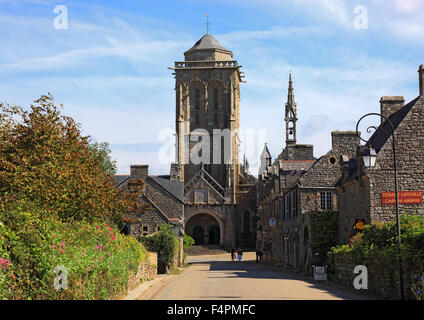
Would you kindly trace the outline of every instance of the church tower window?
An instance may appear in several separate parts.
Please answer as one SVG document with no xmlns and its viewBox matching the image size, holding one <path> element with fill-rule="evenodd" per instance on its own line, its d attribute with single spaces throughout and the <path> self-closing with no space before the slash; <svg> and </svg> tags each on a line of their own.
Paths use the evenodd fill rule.
<svg viewBox="0 0 424 320">
<path fill-rule="evenodd" d="M 216 89 L 214 89 L 214 99 L 213 97 L 214 103 L 214 109 L 215 111 L 218 110 L 218 90 Z"/>
<path fill-rule="evenodd" d="M 198 110 L 200 109 L 200 91 L 199 89 L 195 89 L 195 109 Z"/>
</svg>

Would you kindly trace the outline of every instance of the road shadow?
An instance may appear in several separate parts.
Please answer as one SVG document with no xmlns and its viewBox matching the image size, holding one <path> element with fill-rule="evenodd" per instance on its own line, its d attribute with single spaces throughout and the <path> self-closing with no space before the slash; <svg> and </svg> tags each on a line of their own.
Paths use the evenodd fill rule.
<svg viewBox="0 0 424 320">
<path fill-rule="evenodd" d="M 264 279 L 287 280 L 295 280 L 304 282 L 311 288 L 313 288 L 325 291 L 337 298 L 355 300 L 373 300 L 376 298 L 343 288 L 335 287 L 328 283 L 319 283 L 307 276 L 303 275 L 284 271 L 277 267 L 255 262 L 256 261 L 240 261 L 242 262 L 228 260 L 226 261 L 210 261 L 194 261 L 189 264 L 204 265 L 209 265 L 209 272 L 217 272 L 216 275 L 210 275 L 209 278 L 214 279 L 242 278 L 251 279 Z"/>
</svg>

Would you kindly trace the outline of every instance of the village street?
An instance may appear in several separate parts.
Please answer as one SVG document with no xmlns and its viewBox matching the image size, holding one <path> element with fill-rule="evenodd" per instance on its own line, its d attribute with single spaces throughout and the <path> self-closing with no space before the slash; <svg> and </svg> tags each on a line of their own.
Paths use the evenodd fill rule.
<svg viewBox="0 0 424 320">
<path fill-rule="evenodd" d="M 154 284 L 138 296 L 133 295 L 131 299 L 148 300 L 230 300 L 244 299 L 259 300 L 289 300 L 293 299 L 306 300 L 333 300 L 348 299 L 361 300 L 370 298 L 351 291 L 342 289 L 333 285 L 319 284 L 304 276 L 284 272 L 273 266 L 255 263 L 255 252 L 246 252 L 242 262 L 231 261 L 230 254 L 194 256 L 188 258 L 189 265 L 180 275 L 168 276 L 154 280 Z"/>
</svg>

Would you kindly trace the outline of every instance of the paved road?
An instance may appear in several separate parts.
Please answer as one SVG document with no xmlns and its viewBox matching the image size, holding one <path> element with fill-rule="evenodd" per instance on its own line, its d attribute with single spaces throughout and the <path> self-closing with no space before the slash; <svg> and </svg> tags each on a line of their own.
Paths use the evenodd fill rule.
<svg viewBox="0 0 424 320">
<path fill-rule="evenodd" d="M 190 266 L 179 275 L 167 278 L 160 286 L 150 288 L 140 299 L 167 300 L 178 300 L 192 299 L 196 300 L 209 299 L 215 300 L 224 299 L 244 299 L 259 300 L 268 299 L 275 300 L 298 299 L 303 300 L 314 299 L 318 300 L 349 299 L 366 299 L 360 295 L 327 285 L 321 285 L 309 280 L 305 277 L 285 273 L 275 267 L 254 263 L 254 253 L 246 253 L 247 259 L 243 262 L 232 261 L 228 255 L 189 257 Z"/>
</svg>

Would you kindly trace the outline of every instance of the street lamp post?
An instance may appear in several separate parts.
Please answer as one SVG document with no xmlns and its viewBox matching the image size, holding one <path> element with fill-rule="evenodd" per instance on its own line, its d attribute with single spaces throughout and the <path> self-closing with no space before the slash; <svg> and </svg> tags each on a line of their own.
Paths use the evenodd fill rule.
<svg viewBox="0 0 424 320">
<path fill-rule="evenodd" d="M 397 236 L 397 260 L 398 264 L 399 284 L 399 291 L 400 299 L 404 300 L 403 280 L 402 269 L 401 248 L 400 226 L 399 213 L 398 190 L 397 172 L 396 159 L 395 140 L 394 127 L 392 122 L 385 116 L 381 114 L 377 113 L 368 113 L 360 118 L 357 123 L 356 128 L 356 133 L 359 138 L 366 143 L 366 145 L 368 148 L 363 157 L 364 165 L 369 168 L 374 167 L 377 154 L 370 144 L 368 140 L 362 139 L 358 130 L 359 123 L 366 117 L 375 115 L 380 117 L 386 120 L 390 125 L 392 132 L 392 148 L 393 156 L 394 178 L 395 197 L 396 209 Z M 376 129 L 375 125 L 367 128 L 367 132 L 370 132 L 370 129 Z"/>
</svg>

